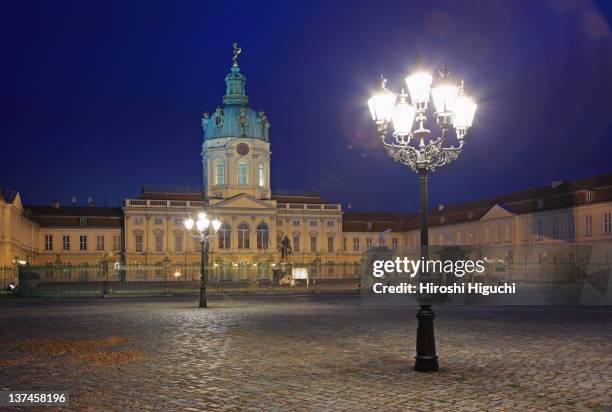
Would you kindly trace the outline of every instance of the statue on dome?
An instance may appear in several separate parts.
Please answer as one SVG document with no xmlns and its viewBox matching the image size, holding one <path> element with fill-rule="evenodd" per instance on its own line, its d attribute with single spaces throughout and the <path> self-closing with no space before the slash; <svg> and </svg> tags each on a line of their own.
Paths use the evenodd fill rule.
<svg viewBox="0 0 612 412">
<path fill-rule="evenodd" d="M 238 67 L 238 65 L 237 60 L 242 51 L 241 47 L 238 46 L 234 41 L 233 45 L 233 49 L 232 66 L 234 67 Z"/>
</svg>

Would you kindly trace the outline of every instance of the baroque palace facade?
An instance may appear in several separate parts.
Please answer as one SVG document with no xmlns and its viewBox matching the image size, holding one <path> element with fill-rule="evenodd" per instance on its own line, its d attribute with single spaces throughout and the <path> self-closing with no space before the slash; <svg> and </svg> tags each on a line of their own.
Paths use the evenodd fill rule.
<svg viewBox="0 0 612 412">
<path fill-rule="evenodd" d="M 30 206 L 22 204 L 20 193 L 0 190 L 0 267 L 10 267 L 26 260 L 36 265 L 57 262 L 91 265 L 109 259 L 126 263 L 158 264 L 163 261 L 179 264 L 199 262 L 199 244 L 185 234 L 183 219 L 205 209 L 223 222 L 211 249 L 213 262 L 222 265 L 239 265 L 280 261 L 280 240 L 288 236 L 293 249 L 292 261 L 298 263 L 356 263 L 372 246 L 385 246 L 399 251 L 419 246 L 418 214 L 344 212 L 340 204 L 327 202 L 318 196 L 290 196 L 272 194 L 270 184 L 270 159 L 269 122 L 264 112 L 257 112 L 250 108 L 245 90 L 246 79 L 235 61 L 225 80 L 227 90 L 222 103 L 212 114 L 204 113 L 202 117 L 203 138 L 202 153 L 204 190 L 190 191 L 144 189 L 136 198 L 124 200 L 121 207 L 62 205 L 56 202 L 49 206 Z M 612 243 L 612 173 L 573 181 L 555 182 L 547 186 L 459 204 L 439 205 L 430 211 L 430 243 L 434 245 L 476 245 L 505 248 L 505 257 L 516 260 L 513 250 L 527 250 L 537 245 Z M 520 259 L 529 260 L 522 252 Z"/>
</svg>

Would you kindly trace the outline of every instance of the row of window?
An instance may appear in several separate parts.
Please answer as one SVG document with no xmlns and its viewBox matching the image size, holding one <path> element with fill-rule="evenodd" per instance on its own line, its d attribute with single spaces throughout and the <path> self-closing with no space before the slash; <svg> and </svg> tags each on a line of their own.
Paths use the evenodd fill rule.
<svg viewBox="0 0 612 412">
<path fill-rule="evenodd" d="M 247 160 L 243 159 L 238 162 L 236 171 L 237 179 L 237 184 L 242 185 L 248 185 L 248 164 Z M 217 160 L 215 163 L 215 179 L 214 181 L 217 186 L 226 185 L 225 164 L 223 160 Z M 261 188 L 265 186 L 265 169 L 263 163 L 259 163 L 258 168 L 258 184 Z"/>
<path fill-rule="evenodd" d="M 231 249 L 231 232 L 228 225 L 223 225 L 218 233 L 217 245 L 219 249 Z M 238 226 L 238 240 L 237 245 L 238 249 L 250 249 L 250 230 L 246 224 Z M 266 227 L 257 227 L 256 246 L 258 250 L 267 250 L 269 247 L 269 232 Z M 154 251 L 158 253 L 163 253 L 164 238 L 163 234 L 156 234 L 154 238 Z M 140 234 L 134 234 L 135 244 L 135 252 L 140 253 L 144 251 L 144 235 Z M 184 252 L 184 236 L 179 234 L 174 237 L 175 245 L 174 252 Z M 292 242 L 292 247 L 293 253 L 301 253 L 300 236 L 294 236 Z M 334 253 L 335 249 L 334 237 L 331 236 L 327 238 L 327 253 Z M 318 252 L 317 237 L 313 235 L 310 239 L 310 251 L 314 253 Z M 199 249 L 199 244 L 195 241 L 196 249 Z"/>
<path fill-rule="evenodd" d="M 549 231 L 551 238 L 556 239 L 563 237 L 571 239 L 576 237 L 576 230 L 574 217 L 570 215 L 565 217 L 565 229 L 562 235 L 560 228 L 560 219 L 556 216 L 550 220 Z M 603 214 L 601 235 L 612 235 L 612 212 L 607 212 Z M 588 237 L 593 236 L 593 215 L 585 215 L 583 222 L 583 236 Z M 545 224 L 544 220 L 537 220 L 535 227 L 535 240 L 542 240 L 545 235 Z M 523 230 L 523 240 L 525 241 L 529 240 L 532 229 L 531 225 L 525 224 Z"/>
<path fill-rule="evenodd" d="M 143 225 L 145 220 L 145 216 L 133 216 L 133 221 L 135 225 Z M 155 216 L 153 219 L 155 225 L 163 225 L 165 222 L 165 217 L 161 216 Z M 180 226 L 184 225 L 183 224 L 184 219 L 182 217 L 178 217 L 173 219 L 174 225 Z"/>
<path fill-rule="evenodd" d="M 329 220 L 325 222 L 327 227 L 331 228 L 335 226 L 335 221 L 333 220 Z M 292 223 L 293 227 L 300 226 L 301 222 L 302 221 L 298 219 L 294 219 L 293 221 L 292 219 Z M 318 221 L 316 220 L 309 220 L 309 226 L 312 227 L 317 227 L 318 225 Z M 280 226 L 284 224 L 284 221 L 279 219 L 279 221 L 278 219 L 276 224 Z"/>
<path fill-rule="evenodd" d="M 490 228 L 485 228 L 477 233 L 480 237 L 479 241 L 484 244 L 494 242 L 500 243 L 501 241 L 512 242 L 512 227 L 509 225 L 498 225 L 493 230 L 493 238 L 491 237 Z M 460 244 L 474 244 L 473 232 L 469 232 L 465 233 L 465 239 L 462 232 L 456 232 L 454 239 L 452 235 L 445 231 L 438 234 L 438 239 L 432 239 L 432 244 L 438 243 L 441 244 L 453 243 Z M 544 220 L 540 219 L 535 222 L 535 226 L 526 222 L 523 227 L 523 241 L 529 241 L 532 237 L 536 240 L 543 240 L 547 229 Z M 574 238 L 576 235 L 575 220 L 573 216 L 567 216 L 565 219 L 564 231 L 563 235 L 567 238 Z M 549 231 L 550 235 L 552 239 L 561 238 L 560 218 L 556 216 L 550 220 Z M 602 235 L 612 235 L 612 212 L 603 213 L 602 226 Z M 593 222 L 592 215 L 584 216 L 584 236 L 587 237 L 593 236 Z M 360 238 L 354 237 L 352 240 L 352 250 L 356 252 L 361 251 Z M 366 251 L 371 250 L 373 242 L 371 237 L 366 238 Z M 347 238 L 343 238 L 343 250 L 348 251 Z M 392 248 L 397 249 L 397 238 L 392 238 Z M 380 246 L 385 246 L 385 240 L 381 239 Z M 412 239 L 409 237 L 409 247 Z"/>
<path fill-rule="evenodd" d="M 102 251 L 106 250 L 105 235 L 95 235 L 95 251 Z M 48 234 L 44 236 L 44 251 L 54 251 L 54 235 Z M 71 235 L 62 235 L 61 240 L 61 250 L 66 251 L 71 251 Z M 79 235 L 78 250 L 85 251 L 89 250 L 88 239 L 88 235 Z M 117 251 L 121 250 L 121 235 L 112 235 L 112 250 Z"/>
<path fill-rule="evenodd" d="M 352 240 L 352 249 L 355 253 L 361 251 L 361 242 L 359 237 L 354 237 Z M 399 240 L 396 236 L 391 239 L 391 247 L 393 250 L 397 250 L 399 246 Z M 373 238 L 369 236 L 366 240 L 365 251 L 369 251 L 373 246 Z M 346 236 L 343 239 L 343 250 L 346 251 L 348 250 L 348 242 Z M 386 239 L 382 238 L 378 241 L 378 246 L 386 247 Z"/>
</svg>

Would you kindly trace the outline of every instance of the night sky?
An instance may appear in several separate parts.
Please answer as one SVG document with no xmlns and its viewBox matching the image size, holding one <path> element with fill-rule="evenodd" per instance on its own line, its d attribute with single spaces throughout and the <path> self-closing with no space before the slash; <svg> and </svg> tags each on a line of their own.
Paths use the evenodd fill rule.
<svg viewBox="0 0 612 412">
<path fill-rule="evenodd" d="M 26 204 L 68 203 L 73 194 L 83 204 L 90 195 L 100 205 L 117 205 L 122 199 L 136 196 L 143 185 L 201 186 L 201 112 L 215 110 L 225 91 L 224 77 L 231 66 L 231 43 L 236 41 L 244 48 L 239 63 L 247 79 L 246 90 L 253 108 L 265 110 L 271 122 L 272 189 L 320 190 L 324 198 L 360 210 L 416 211 L 418 202 L 417 175 L 388 158 L 379 143 L 366 103 L 381 71 L 389 78 L 389 86 L 398 90 L 417 53 L 431 70 L 446 62 L 455 76 L 464 79 L 479 108 L 464 151 L 457 161 L 435 172 L 430 181 L 431 204 L 456 202 L 612 171 L 612 2 L 550 1 L 486 1 L 309 1 L 109 2 L 80 1 L 4 2 L 0 14 L 2 45 L 0 102 L 1 134 L 0 188 L 19 190 Z"/>
</svg>

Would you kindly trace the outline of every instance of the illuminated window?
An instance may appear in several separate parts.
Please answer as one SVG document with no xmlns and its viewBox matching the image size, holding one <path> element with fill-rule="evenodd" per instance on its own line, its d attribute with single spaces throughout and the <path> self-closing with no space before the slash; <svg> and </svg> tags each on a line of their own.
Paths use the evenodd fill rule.
<svg viewBox="0 0 612 412">
<path fill-rule="evenodd" d="M 257 249 L 262 250 L 267 250 L 269 245 L 269 233 L 268 226 L 266 223 L 262 222 L 257 227 Z"/>
<path fill-rule="evenodd" d="M 51 235 L 45 235 L 45 239 L 44 246 L 46 251 L 50 251 L 53 250 L 53 236 Z"/>
<path fill-rule="evenodd" d="M 136 235 L 135 236 L 135 251 L 138 252 L 143 252 L 143 235 L 139 234 L 138 234 Z"/>
<path fill-rule="evenodd" d="M 175 235 L 175 251 L 178 252 L 182 252 L 183 250 L 183 235 Z"/>
<path fill-rule="evenodd" d="M 155 237 L 155 252 L 159 253 L 163 252 L 163 235 L 161 234 L 156 234 Z"/>
<path fill-rule="evenodd" d="M 259 165 L 258 172 L 259 182 L 259 186 L 262 187 L 265 185 L 264 168 L 263 163 L 260 163 Z"/>
<path fill-rule="evenodd" d="M 575 237 L 575 224 L 573 216 L 569 215 L 568 217 L 567 215 L 567 237 L 570 238 L 570 239 Z"/>
<path fill-rule="evenodd" d="M 591 215 L 587 215 L 585 218 L 585 236 L 592 236 L 592 217 Z"/>
<path fill-rule="evenodd" d="M 79 243 L 79 247 L 81 251 L 86 251 L 87 249 L 87 235 L 80 235 Z"/>
<path fill-rule="evenodd" d="M 113 250 L 116 251 L 120 250 L 121 248 L 121 236 L 119 235 L 114 235 L 113 238 Z"/>
<path fill-rule="evenodd" d="M 67 251 L 70 250 L 70 236 L 68 235 L 63 235 L 62 242 L 62 249 Z"/>
<path fill-rule="evenodd" d="M 299 253 L 300 251 L 300 237 L 298 236 L 294 236 L 293 239 L 293 246 L 292 244 L 293 252 L 295 253 Z"/>
<path fill-rule="evenodd" d="M 536 239 L 537 240 L 542 240 L 543 238 L 543 233 L 544 231 L 543 226 L 543 222 L 542 220 L 538 220 L 537 222 Z"/>
<path fill-rule="evenodd" d="M 248 183 L 248 165 L 246 161 L 241 161 L 238 163 L 237 172 L 237 183 L 243 185 L 249 184 Z"/>
<path fill-rule="evenodd" d="M 603 232 L 606 236 L 612 233 L 612 212 L 607 212 L 609 213 L 604 213 L 603 224 Z"/>
<path fill-rule="evenodd" d="M 218 247 L 221 249 L 229 249 L 231 246 L 231 228 L 228 223 L 223 223 L 218 232 Z"/>
<path fill-rule="evenodd" d="M 215 165 L 215 184 L 218 185 L 224 185 L 225 169 L 224 161 L 218 160 Z"/>
<path fill-rule="evenodd" d="M 250 230 L 249 226 L 245 223 L 241 223 L 238 227 L 238 248 L 241 249 L 249 249 L 250 247 Z"/>
<path fill-rule="evenodd" d="M 96 250 L 99 251 L 103 251 L 104 249 L 104 236 L 102 235 L 97 235 L 96 238 Z"/>
</svg>

